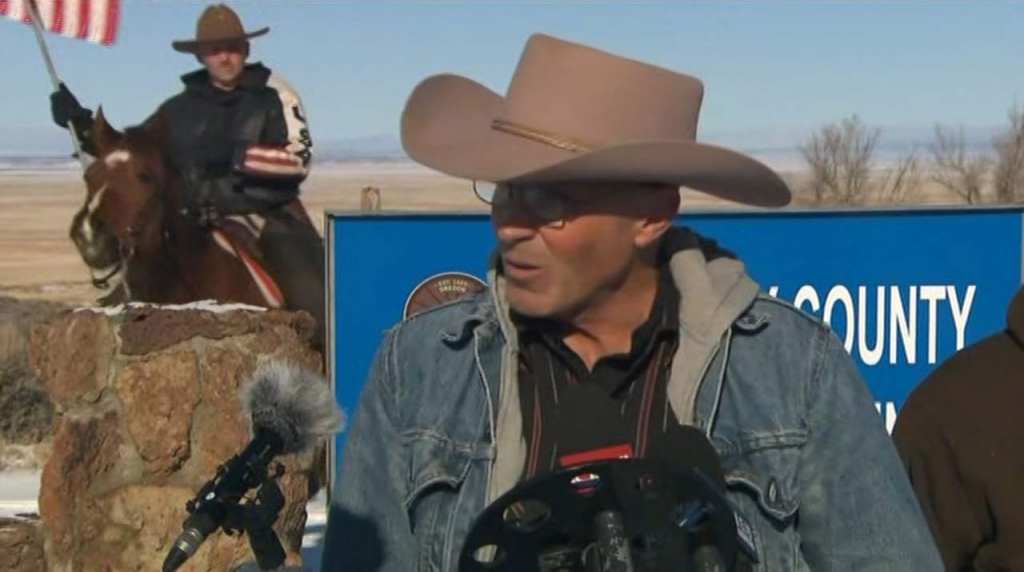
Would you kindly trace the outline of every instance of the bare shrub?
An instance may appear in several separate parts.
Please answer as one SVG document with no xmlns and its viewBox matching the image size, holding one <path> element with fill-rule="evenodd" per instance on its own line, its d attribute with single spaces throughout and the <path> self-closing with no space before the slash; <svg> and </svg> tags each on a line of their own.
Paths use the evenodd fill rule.
<svg viewBox="0 0 1024 572">
<path fill-rule="evenodd" d="M 1008 124 L 1005 129 L 994 138 L 993 143 L 995 154 L 994 166 L 992 175 L 996 201 L 1004 203 L 1021 202 L 1024 198 L 1024 109 L 1014 104 L 1008 112 Z"/>
<path fill-rule="evenodd" d="M 955 132 L 940 125 L 936 125 L 934 142 L 931 147 L 933 167 L 931 178 L 936 182 L 953 193 L 968 204 L 980 204 L 983 200 L 983 190 L 986 177 L 991 161 L 989 157 L 982 153 L 973 154 L 968 152 L 963 127 Z"/>
<path fill-rule="evenodd" d="M 859 206 L 874 202 L 893 203 L 903 203 L 917 200 L 920 190 L 920 163 L 915 153 L 901 159 L 891 168 L 879 169 L 875 161 L 875 153 L 882 129 L 867 127 L 855 114 L 837 123 L 829 124 L 823 127 L 801 148 L 801 152 L 811 171 L 809 186 L 812 196 L 811 203 L 819 205 Z"/>
</svg>

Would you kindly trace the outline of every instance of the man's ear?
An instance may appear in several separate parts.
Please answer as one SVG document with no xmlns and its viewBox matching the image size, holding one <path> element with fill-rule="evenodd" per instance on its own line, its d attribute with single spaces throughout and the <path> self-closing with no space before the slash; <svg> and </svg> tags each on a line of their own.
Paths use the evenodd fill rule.
<svg viewBox="0 0 1024 572">
<path fill-rule="evenodd" d="M 678 212 L 681 199 L 679 189 L 667 186 L 644 190 L 650 194 L 644 198 L 644 216 L 636 221 L 635 243 L 638 248 L 644 248 L 658 241 L 673 226 L 675 217 Z"/>
<path fill-rule="evenodd" d="M 638 220 L 634 240 L 635 245 L 640 249 L 644 249 L 656 243 L 667 232 L 671 229 L 674 223 L 673 218 L 648 218 Z"/>
</svg>

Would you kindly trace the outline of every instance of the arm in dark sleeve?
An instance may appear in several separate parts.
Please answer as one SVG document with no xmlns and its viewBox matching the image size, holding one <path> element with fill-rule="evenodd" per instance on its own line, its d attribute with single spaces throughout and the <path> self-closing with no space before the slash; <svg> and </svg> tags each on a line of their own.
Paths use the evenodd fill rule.
<svg viewBox="0 0 1024 572">
<path fill-rule="evenodd" d="M 946 570 L 960 570 L 969 566 L 973 555 L 982 543 L 984 535 L 969 495 L 965 488 L 955 449 L 950 442 L 939 424 L 933 422 L 931 416 L 911 398 L 900 412 L 893 433 L 894 442 L 908 474 L 915 493 L 938 544 Z"/>
<path fill-rule="evenodd" d="M 52 120 L 59 126 L 67 130 L 70 123 L 79 142 L 83 152 L 96 156 L 98 152 L 91 136 L 91 131 L 93 124 L 93 111 L 81 105 L 65 84 L 60 83 L 58 89 L 50 94 Z"/>
</svg>

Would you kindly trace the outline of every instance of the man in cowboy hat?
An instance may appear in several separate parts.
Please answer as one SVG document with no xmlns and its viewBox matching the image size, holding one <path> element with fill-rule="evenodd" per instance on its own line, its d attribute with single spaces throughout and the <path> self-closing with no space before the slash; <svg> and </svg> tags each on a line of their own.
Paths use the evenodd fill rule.
<svg viewBox="0 0 1024 572">
<path fill-rule="evenodd" d="M 260 63 L 245 63 L 250 53 L 250 39 L 267 34 L 267 27 L 251 32 L 245 30 L 238 15 L 223 3 L 207 7 L 197 21 L 195 39 L 172 41 L 174 50 L 194 56 L 204 67 L 183 76 L 184 90 L 164 101 L 146 123 L 165 113 L 172 130 L 169 159 L 189 181 L 188 212 L 208 223 L 229 216 L 241 220 L 256 233 L 265 264 L 281 288 L 288 306 L 307 310 L 319 321 L 322 339 L 324 310 L 322 241 L 298 197 L 300 184 L 308 176 L 313 147 L 303 105 L 298 93 L 278 75 Z M 64 128 L 71 120 L 86 152 L 96 154 L 90 135 L 93 111 L 83 108 L 64 84 L 50 96 L 53 120 Z"/>
<path fill-rule="evenodd" d="M 682 426 L 697 427 L 714 445 L 721 459 L 728 497 L 734 505 L 743 561 L 761 570 L 938 570 L 942 561 L 867 387 L 842 343 L 824 323 L 763 292 L 733 254 L 688 229 L 674 226 L 682 185 L 753 206 L 783 206 L 791 196 L 784 182 L 764 165 L 741 154 L 694 141 L 704 86 L 692 77 L 544 35 L 531 36 L 504 97 L 471 80 L 450 74 L 428 77 L 412 92 L 401 118 L 402 141 L 411 158 L 438 171 L 473 181 L 478 194 L 491 203 L 497 248 L 490 265 L 487 290 L 416 315 L 388 330 L 375 358 L 347 436 L 324 541 L 323 570 L 456 570 L 467 533 L 484 508 L 522 481 L 574 463 L 573 458 L 645 457 L 669 461 L 680 454 Z"/>
</svg>

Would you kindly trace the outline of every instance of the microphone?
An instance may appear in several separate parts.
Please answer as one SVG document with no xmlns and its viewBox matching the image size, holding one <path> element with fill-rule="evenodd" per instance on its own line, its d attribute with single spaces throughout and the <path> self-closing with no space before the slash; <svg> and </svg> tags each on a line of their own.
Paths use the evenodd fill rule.
<svg viewBox="0 0 1024 572">
<path fill-rule="evenodd" d="M 558 440 L 568 453 L 560 458 L 560 467 L 518 484 L 485 508 L 472 524 L 460 552 L 458 572 L 550 572 L 566 570 L 596 572 L 658 572 L 670 570 L 723 571 L 735 569 L 739 544 L 735 510 L 728 498 L 722 461 L 709 439 L 697 428 L 673 423 L 647 448 L 642 458 L 636 458 L 629 443 L 607 445 L 607 441 L 595 439 L 584 430 L 567 427 Z"/>
<path fill-rule="evenodd" d="M 195 553 L 208 536 L 225 524 L 244 494 L 268 480 L 268 465 L 277 456 L 301 452 L 314 446 L 320 439 L 342 429 L 345 421 L 326 380 L 310 370 L 286 361 L 268 360 L 260 364 L 249 382 L 241 388 L 239 396 L 243 410 L 250 419 L 251 439 L 243 451 L 218 468 L 216 476 L 205 484 L 187 506 L 190 515 L 182 525 L 183 530 L 174 543 L 163 564 L 163 572 L 175 571 Z"/>
<path fill-rule="evenodd" d="M 688 502 L 678 507 L 676 523 L 678 528 L 689 532 L 694 542 L 691 560 L 695 570 L 702 572 L 732 570 L 736 564 L 740 542 L 735 522 L 736 518 L 735 510 L 728 498 L 724 467 L 716 449 L 703 432 L 692 426 L 670 423 L 666 430 L 668 434 L 653 445 L 648 456 L 668 467 L 690 467 L 695 475 L 706 485 L 705 490 L 716 498 Z M 708 526 L 716 520 L 719 526 Z"/>
</svg>

